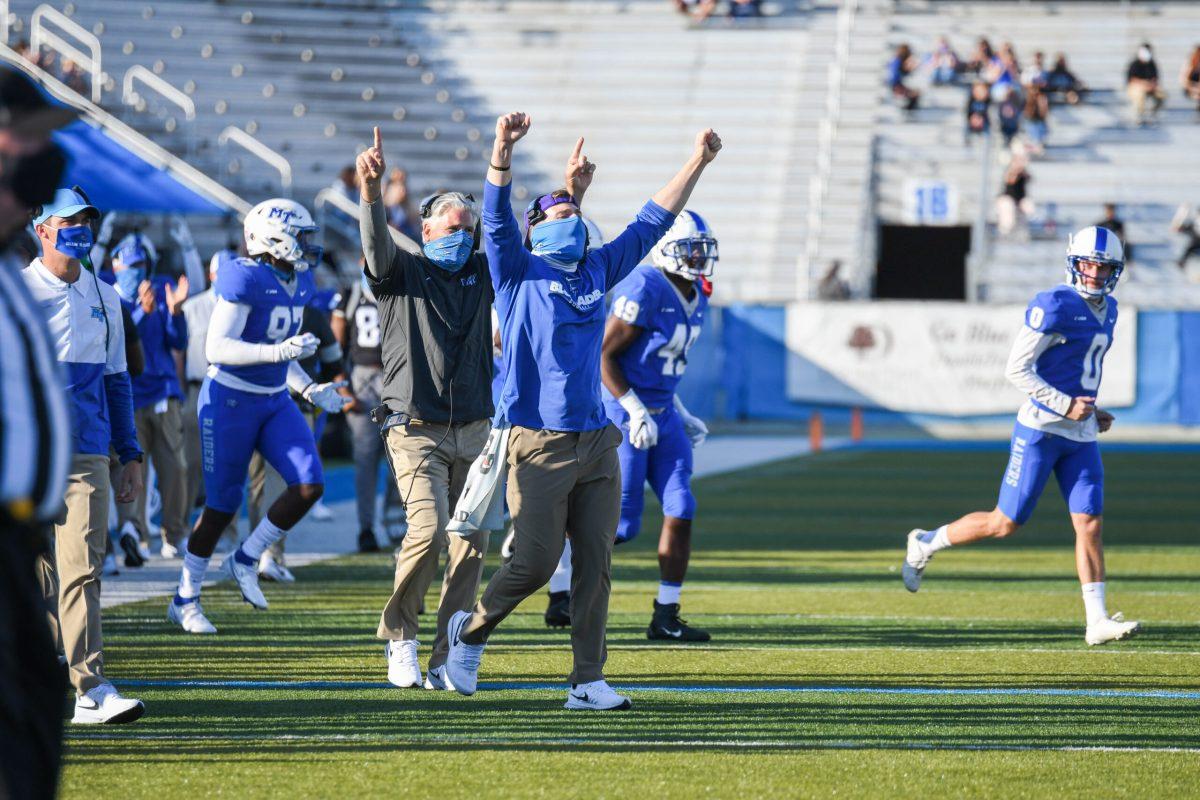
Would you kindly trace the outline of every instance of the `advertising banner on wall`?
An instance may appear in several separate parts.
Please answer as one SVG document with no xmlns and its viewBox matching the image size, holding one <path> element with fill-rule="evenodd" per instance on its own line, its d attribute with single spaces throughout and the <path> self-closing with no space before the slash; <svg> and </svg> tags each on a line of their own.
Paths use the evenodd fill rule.
<svg viewBox="0 0 1200 800">
<path fill-rule="evenodd" d="M 819 303 L 793 303 L 787 310 L 787 391 L 790 401 L 884 409 L 902 412 L 961 416 L 1015 412 L 1025 397 L 1005 379 L 1005 366 L 1014 337 L 1023 323 L 1025 306 L 922 302 Z M 1135 403 L 1137 311 L 1122 307 L 1112 344 L 1104 361 L 1098 405 L 1117 408 Z"/>
</svg>

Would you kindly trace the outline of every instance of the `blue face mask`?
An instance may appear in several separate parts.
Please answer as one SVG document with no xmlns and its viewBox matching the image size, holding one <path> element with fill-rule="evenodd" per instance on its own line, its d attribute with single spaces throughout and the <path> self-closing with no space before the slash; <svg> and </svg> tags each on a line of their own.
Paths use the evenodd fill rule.
<svg viewBox="0 0 1200 800">
<path fill-rule="evenodd" d="M 127 299 L 131 299 L 136 297 L 139 286 L 144 279 L 145 269 L 138 267 L 133 267 L 120 270 L 115 272 L 116 284 L 117 288 L 121 295 Z"/>
<path fill-rule="evenodd" d="M 584 255 L 586 242 L 586 229 L 579 215 L 543 222 L 535 226 L 530 233 L 530 241 L 533 254 L 544 258 L 557 265 L 569 268 L 577 265 Z"/>
<path fill-rule="evenodd" d="M 474 241 L 473 232 L 466 230 L 459 230 L 428 242 L 423 245 L 423 253 L 439 267 L 450 272 L 455 272 L 463 267 L 470 255 L 473 248 Z"/>
<path fill-rule="evenodd" d="M 80 259 L 88 255 L 94 243 L 94 237 L 89 225 L 78 225 L 69 227 L 58 228 L 54 247 L 58 251 L 71 258 Z"/>
</svg>

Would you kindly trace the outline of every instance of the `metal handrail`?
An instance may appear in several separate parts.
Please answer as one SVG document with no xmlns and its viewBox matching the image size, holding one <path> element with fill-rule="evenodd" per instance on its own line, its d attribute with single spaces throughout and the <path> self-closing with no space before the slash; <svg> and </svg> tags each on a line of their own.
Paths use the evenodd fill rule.
<svg viewBox="0 0 1200 800">
<path fill-rule="evenodd" d="M 133 65 L 127 70 L 123 79 L 122 90 L 122 102 L 128 105 L 134 105 L 142 99 L 134 87 L 134 82 L 139 79 L 155 92 L 180 108 L 184 113 L 187 120 L 194 120 L 196 115 L 196 109 L 194 101 L 182 91 L 142 65 Z"/>
<path fill-rule="evenodd" d="M 124 147 L 154 167 L 164 170 L 198 193 L 220 206 L 231 209 L 243 217 L 250 209 L 251 204 L 210 177 L 140 134 L 108 112 L 81 95 L 38 66 L 33 64 L 6 45 L 0 45 L 0 61 L 4 61 L 31 76 L 56 98 L 81 111 L 81 119 L 105 132 Z"/>
<path fill-rule="evenodd" d="M 46 46 L 69 58 L 91 74 L 91 101 L 98 104 L 101 100 L 104 80 L 107 76 L 102 71 L 102 54 L 99 39 L 76 22 L 48 4 L 42 4 L 33 12 L 30 22 L 30 42 L 32 53 L 40 53 L 41 46 Z M 73 36 L 89 50 L 87 54 L 54 32 L 47 30 L 45 26 L 47 22 L 53 23 L 67 33 Z"/>
<path fill-rule="evenodd" d="M 314 208 L 319 220 L 324 220 L 326 216 L 326 206 L 332 206 L 354 219 L 357 223 L 360 219 L 360 209 L 358 205 L 330 187 L 319 191 L 314 198 Z M 398 229 L 389 224 L 389 229 L 397 246 L 411 253 L 421 254 L 421 246 Z M 322 221 L 322 230 L 326 227 Z"/>
<path fill-rule="evenodd" d="M 254 137 L 236 126 L 229 125 L 219 135 L 217 140 L 219 145 L 226 146 L 232 141 L 277 170 L 280 175 L 281 185 L 285 194 L 290 196 L 293 180 L 293 173 L 290 163 L 284 156 L 270 148 Z"/>
</svg>

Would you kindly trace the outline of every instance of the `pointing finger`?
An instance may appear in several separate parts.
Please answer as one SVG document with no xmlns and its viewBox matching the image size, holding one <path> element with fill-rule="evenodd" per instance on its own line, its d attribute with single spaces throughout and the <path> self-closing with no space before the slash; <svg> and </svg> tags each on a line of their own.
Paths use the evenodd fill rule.
<svg viewBox="0 0 1200 800">
<path fill-rule="evenodd" d="M 379 126 L 374 126 L 373 132 L 374 134 L 374 148 L 377 150 L 381 150 L 382 146 L 382 141 L 381 132 Z"/>
<path fill-rule="evenodd" d="M 574 150 L 571 156 L 572 160 L 579 160 L 581 157 L 581 152 L 584 142 L 584 138 L 580 136 L 575 145 Z M 583 157 L 583 161 L 586 161 L 586 157 Z"/>
</svg>

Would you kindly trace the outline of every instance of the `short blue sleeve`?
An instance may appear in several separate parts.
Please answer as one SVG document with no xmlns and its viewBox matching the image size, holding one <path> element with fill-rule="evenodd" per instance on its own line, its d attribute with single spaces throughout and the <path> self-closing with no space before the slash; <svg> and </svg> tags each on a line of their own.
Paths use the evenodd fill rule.
<svg viewBox="0 0 1200 800">
<path fill-rule="evenodd" d="M 1025 316 L 1025 324 L 1032 329 L 1043 333 L 1060 331 L 1062 322 L 1061 304 L 1054 294 L 1047 292 L 1037 294 L 1027 308 Z"/>
<path fill-rule="evenodd" d="M 640 267 L 618 284 L 613 291 L 614 300 L 610 311 L 611 315 L 631 325 L 644 328 L 648 326 L 649 319 L 652 315 L 657 302 L 657 293 L 652 283 L 647 280 L 647 273 Z"/>
<path fill-rule="evenodd" d="M 214 289 L 219 297 L 233 303 L 242 303 L 247 304 L 252 301 L 253 276 L 252 269 L 256 268 L 251 261 L 249 265 L 246 259 L 238 259 L 222 263 L 218 270 Z"/>
</svg>

